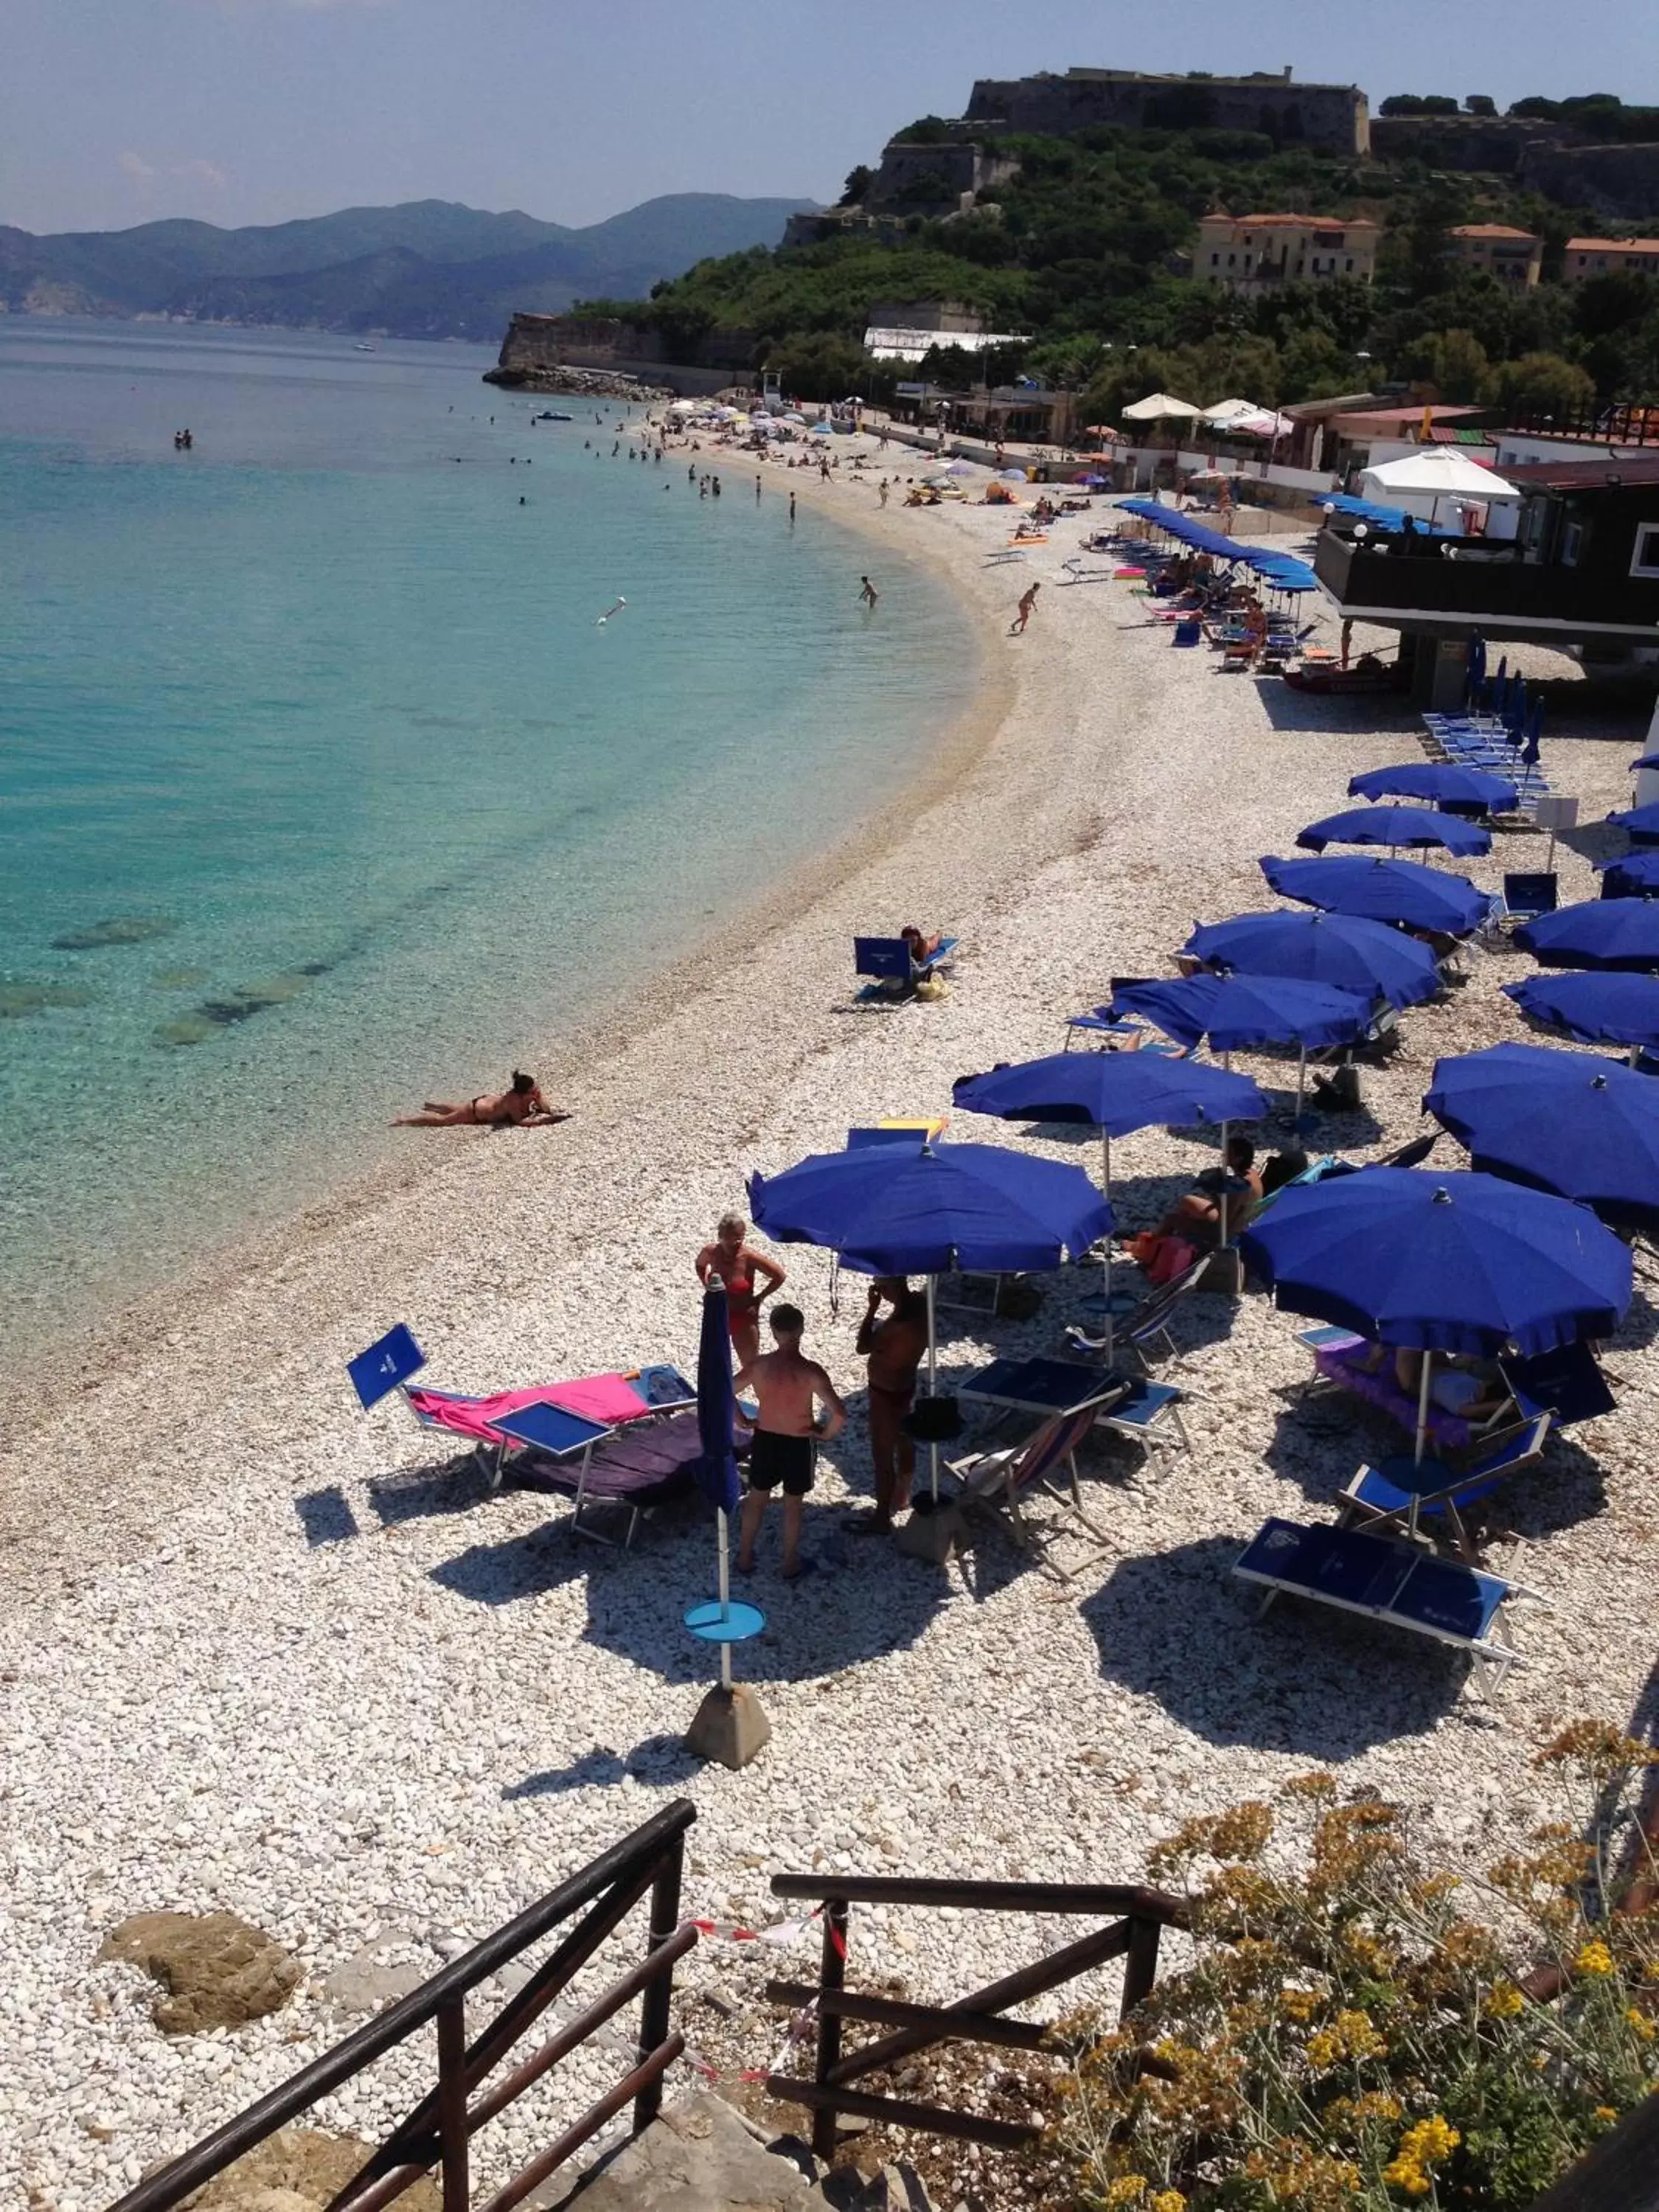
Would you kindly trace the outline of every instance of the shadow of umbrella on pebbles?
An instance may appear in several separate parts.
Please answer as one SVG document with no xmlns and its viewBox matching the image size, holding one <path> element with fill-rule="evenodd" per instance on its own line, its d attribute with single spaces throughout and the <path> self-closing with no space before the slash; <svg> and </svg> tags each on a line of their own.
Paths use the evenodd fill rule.
<svg viewBox="0 0 1659 2212">
<path fill-rule="evenodd" d="M 1242 1537 L 1217 1535 L 1157 1553 L 1126 1559 L 1079 1609 L 1098 1646 L 1103 1675 L 1155 1700 L 1172 1718 L 1204 1740 L 1340 1763 L 1374 1746 L 1426 1732 L 1459 1701 L 1468 1663 L 1461 1655 L 1331 1611 L 1283 1598 L 1266 1618 L 1255 1619 L 1256 1600 L 1229 1572 L 1244 1547 Z"/>
</svg>

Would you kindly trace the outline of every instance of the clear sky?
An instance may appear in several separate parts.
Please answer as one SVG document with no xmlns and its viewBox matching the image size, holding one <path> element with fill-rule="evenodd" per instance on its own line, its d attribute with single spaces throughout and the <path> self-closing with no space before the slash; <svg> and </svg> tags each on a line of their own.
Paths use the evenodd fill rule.
<svg viewBox="0 0 1659 2212">
<path fill-rule="evenodd" d="M 167 214 L 228 223 L 268 222 L 349 205 L 434 197 L 585 224 L 659 193 L 689 190 L 835 198 L 846 172 L 919 113 L 959 113 L 974 77 L 1086 65 L 1224 72 L 1293 65 L 1299 78 L 1358 82 L 1376 102 L 1390 92 L 1490 93 L 1502 105 L 1524 94 L 1613 90 L 1627 100 L 1659 103 L 1659 9 L 1651 0 L 1186 0 L 1168 8 L 1141 0 L 0 0 L 0 221 L 37 231 L 124 226 Z"/>
</svg>

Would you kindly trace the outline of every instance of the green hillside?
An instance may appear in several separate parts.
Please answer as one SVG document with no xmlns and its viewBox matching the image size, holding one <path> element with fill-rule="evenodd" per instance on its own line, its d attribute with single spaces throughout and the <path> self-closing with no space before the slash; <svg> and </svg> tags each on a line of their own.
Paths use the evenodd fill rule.
<svg viewBox="0 0 1659 2212">
<path fill-rule="evenodd" d="M 1432 173 L 1419 165 L 1364 162 L 1233 131 L 1150 132 L 1105 127 L 1070 138 L 1011 137 L 994 148 L 1018 159 L 1018 175 L 996 188 L 991 205 L 938 221 L 921 210 L 806 247 L 746 252 L 702 264 L 617 312 L 653 323 L 684 345 L 714 327 L 753 333 L 757 356 L 808 395 L 880 386 L 859 346 L 872 303 L 885 298 L 955 298 L 980 310 L 990 328 L 1030 333 L 1030 342 L 993 360 L 992 374 L 1030 373 L 1086 386 L 1102 411 L 1158 386 L 1204 399 L 1236 392 L 1279 404 L 1399 378 L 1422 384 L 1449 400 L 1500 398 L 1565 409 L 1604 396 L 1659 398 L 1659 305 L 1641 279 L 1605 278 L 1572 291 L 1552 280 L 1530 293 L 1455 266 L 1444 234 L 1455 223 L 1501 221 L 1544 235 L 1547 281 L 1559 274 L 1564 240 L 1577 231 L 1605 229 L 1605 219 L 1518 191 L 1498 178 Z M 1181 274 L 1201 214 L 1212 208 L 1372 217 L 1385 231 L 1376 282 L 1295 285 L 1245 302 Z M 948 350 L 931 356 L 924 373 L 943 383 L 979 374 Z M 868 180 L 865 171 L 848 180 L 854 200 Z"/>
</svg>

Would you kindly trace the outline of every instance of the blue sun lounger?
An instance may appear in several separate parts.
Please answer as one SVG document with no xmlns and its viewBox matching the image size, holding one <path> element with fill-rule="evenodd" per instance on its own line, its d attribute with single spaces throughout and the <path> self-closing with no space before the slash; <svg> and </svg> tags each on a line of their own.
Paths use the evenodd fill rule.
<svg viewBox="0 0 1659 2212">
<path fill-rule="evenodd" d="M 1282 1594 L 1300 1596 L 1447 1644 L 1474 1658 L 1477 1684 L 1482 1668 L 1492 1670 L 1495 1689 L 1522 1655 L 1501 1638 L 1504 1605 L 1514 1595 L 1537 1596 L 1522 1585 L 1455 1561 L 1441 1559 L 1414 1546 L 1352 1528 L 1312 1527 L 1271 1517 L 1250 1541 L 1231 1571 L 1263 1589 L 1262 1613 Z"/>
<path fill-rule="evenodd" d="M 1553 1421 L 1553 1413 L 1546 1411 L 1527 1418 L 1500 1436 L 1485 1440 L 1477 1457 L 1456 1472 L 1437 1461 L 1417 1467 L 1408 1454 L 1386 1460 L 1380 1468 L 1362 1467 L 1341 1494 L 1338 1526 L 1413 1533 L 1425 1522 L 1443 1523 L 1460 1554 L 1473 1564 L 1474 1550 L 1461 1517 L 1517 1474 L 1539 1464 Z"/>
<path fill-rule="evenodd" d="M 912 995 L 918 982 L 949 963 L 961 940 L 945 936 L 924 962 L 913 961 L 909 945 L 901 937 L 854 936 L 855 974 L 873 979 L 858 994 L 860 1002 L 889 1002 Z"/>
</svg>

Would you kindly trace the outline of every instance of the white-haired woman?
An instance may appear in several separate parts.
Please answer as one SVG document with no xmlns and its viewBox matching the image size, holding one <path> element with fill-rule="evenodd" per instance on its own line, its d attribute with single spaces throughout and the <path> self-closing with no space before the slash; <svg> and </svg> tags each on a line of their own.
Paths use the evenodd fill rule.
<svg viewBox="0 0 1659 2212">
<path fill-rule="evenodd" d="M 698 1279 L 706 1284 L 712 1274 L 720 1276 L 727 1294 L 729 1331 L 739 1368 L 745 1367 L 758 1356 L 760 1346 L 759 1315 L 762 1304 L 781 1289 L 786 1279 L 786 1271 L 769 1255 L 753 1249 L 746 1243 L 749 1224 L 741 1213 L 727 1212 L 718 1224 L 715 1241 L 700 1249 L 696 1263 Z"/>
</svg>

